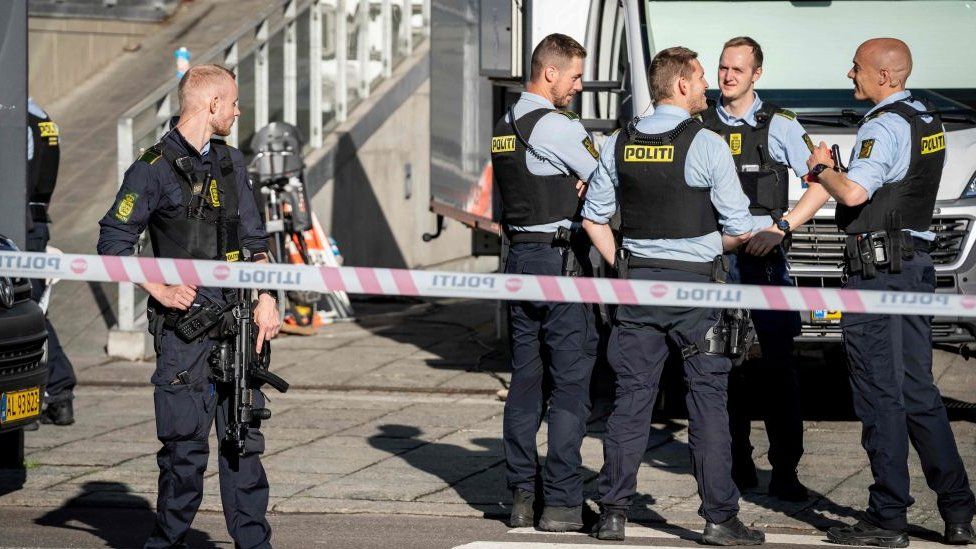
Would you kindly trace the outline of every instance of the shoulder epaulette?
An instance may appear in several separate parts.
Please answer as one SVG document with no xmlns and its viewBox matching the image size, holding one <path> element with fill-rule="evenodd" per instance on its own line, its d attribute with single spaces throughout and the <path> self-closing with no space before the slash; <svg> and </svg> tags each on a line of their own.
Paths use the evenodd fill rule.
<svg viewBox="0 0 976 549">
<path fill-rule="evenodd" d="M 156 162 L 162 157 L 162 153 L 154 146 L 145 150 L 138 160 L 152 165 Z"/>
<path fill-rule="evenodd" d="M 571 120 L 580 120 L 580 115 L 572 111 L 568 110 L 558 110 L 556 111 L 565 116 Z"/>
<path fill-rule="evenodd" d="M 797 116 L 796 113 L 790 110 L 781 108 L 777 110 L 775 114 L 782 116 L 790 120 L 795 120 Z"/>
</svg>

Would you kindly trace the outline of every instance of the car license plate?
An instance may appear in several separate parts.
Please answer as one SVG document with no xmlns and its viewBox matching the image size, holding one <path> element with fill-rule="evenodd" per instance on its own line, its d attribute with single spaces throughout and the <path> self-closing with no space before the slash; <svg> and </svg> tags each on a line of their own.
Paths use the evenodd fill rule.
<svg viewBox="0 0 976 549">
<path fill-rule="evenodd" d="M 39 415 L 40 409 L 40 392 L 38 387 L 29 389 L 7 393 L 0 394 L 0 423 L 5 423 L 24 419 Z"/>
<path fill-rule="evenodd" d="M 842 311 L 819 310 L 811 311 L 811 322 L 815 324 L 834 324 L 839 323 L 842 317 Z"/>
</svg>

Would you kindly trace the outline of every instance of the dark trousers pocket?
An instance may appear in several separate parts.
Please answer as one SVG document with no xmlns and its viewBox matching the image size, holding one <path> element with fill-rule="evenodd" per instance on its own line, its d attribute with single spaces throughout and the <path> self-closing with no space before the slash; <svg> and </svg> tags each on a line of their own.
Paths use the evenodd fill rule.
<svg viewBox="0 0 976 549">
<path fill-rule="evenodd" d="M 204 404 L 203 393 L 187 385 L 173 385 L 171 386 L 156 386 L 154 393 L 154 402 L 156 419 L 157 437 L 162 442 L 168 442 L 198 440 L 206 440 L 208 430 L 203 428 L 210 419 Z"/>
</svg>

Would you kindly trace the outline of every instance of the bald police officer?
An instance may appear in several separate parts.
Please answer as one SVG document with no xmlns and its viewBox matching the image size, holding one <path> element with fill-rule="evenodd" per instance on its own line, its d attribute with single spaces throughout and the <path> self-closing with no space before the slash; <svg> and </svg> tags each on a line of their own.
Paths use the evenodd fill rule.
<svg viewBox="0 0 976 549">
<path fill-rule="evenodd" d="M 606 262 L 615 265 L 621 278 L 705 283 L 724 280 L 722 254 L 744 242 L 757 227 L 747 208 L 749 201 L 741 189 L 729 148 L 721 138 L 690 116 L 706 109 L 704 72 L 695 52 L 681 46 L 660 51 L 650 63 L 649 82 L 656 107 L 652 115 L 613 135 L 605 145 L 583 209 L 583 225 Z M 626 515 L 635 494 L 637 472 L 647 446 L 652 409 L 657 395 L 660 376 L 671 347 L 682 353 L 689 415 L 689 442 L 694 472 L 702 501 L 698 512 L 706 521 L 703 542 L 719 545 L 756 545 L 764 542 L 763 532 L 747 528 L 737 516 L 739 493 L 731 477 L 731 453 L 726 393 L 732 360 L 722 354 L 713 354 L 705 343 L 707 335 L 724 314 L 721 310 L 691 306 L 683 307 L 618 306 L 608 346 L 608 360 L 616 376 L 615 398 L 604 439 L 604 465 L 599 476 L 598 495 L 602 515 L 591 535 L 604 540 L 624 540 Z M 620 205 L 622 250 L 617 252 L 615 239 L 607 222 Z"/>
<path fill-rule="evenodd" d="M 763 53 L 760 45 L 747 35 L 730 39 L 724 44 L 717 75 L 722 97 L 701 115 L 706 127 L 723 136 L 730 147 L 744 191 L 751 201 L 749 207 L 758 227 L 764 227 L 739 253 L 730 254 L 730 283 L 793 286 L 783 243 L 786 234 L 808 220 L 830 197 L 817 182 L 811 182 L 793 211 L 788 213 L 789 178 L 786 170 L 791 168 L 799 179 L 807 176 L 806 160 L 813 148 L 812 142 L 793 112 L 761 100 L 754 87 L 763 73 Z M 793 358 L 794 339 L 800 332 L 801 324 L 798 312 L 754 310 L 751 314 L 762 350 L 761 373 L 771 390 L 759 402 L 770 445 L 768 456 L 772 467 L 772 476 L 768 488 L 769 495 L 788 501 L 804 501 L 809 492 L 799 481 L 796 470 L 803 451 L 803 426 L 799 386 Z M 752 488 L 759 484 L 750 441 L 751 426 L 746 393 L 745 369 L 736 369 L 730 380 L 729 410 L 732 439 L 733 477 L 740 491 Z"/>
<path fill-rule="evenodd" d="M 579 201 L 596 166 L 597 153 L 576 114 L 563 110 L 582 88 L 584 48 L 567 35 L 553 34 L 543 39 L 532 54 L 531 78 L 521 96 L 495 126 L 492 142 L 492 165 L 502 200 L 502 222 L 511 245 L 505 264 L 505 273 L 544 275 L 590 275 L 592 271 L 587 258 L 590 245 L 578 223 Z M 512 377 L 504 412 L 503 432 L 508 486 L 513 492 L 512 527 L 531 526 L 538 503 L 545 502 L 538 528 L 549 531 L 569 531 L 582 529 L 582 487 L 580 450 L 589 412 L 588 388 L 598 343 L 593 308 L 583 303 L 512 302 L 510 306 L 510 341 Z M 536 436 L 548 403 L 548 449 L 544 465 L 538 462 Z M 551 379 L 551 394 L 544 393 L 543 377 Z"/>
<path fill-rule="evenodd" d="M 239 113 L 234 73 L 217 65 L 198 65 L 187 71 L 179 85 L 180 113 L 178 124 L 128 169 L 113 205 L 100 222 L 98 254 L 131 255 L 142 231 L 148 229 L 156 257 L 229 261 L 242 261 L 248 252 L 252 261 L 267 262 L 267 238 L 250 186 L 242 153 L 214 136 L 227 136 Z M 185 285 L 145 283 L 141 286 L 150 294 L 150 327 L 156 338 L 157 360 L 153 378 L 157 437 L 163 446 L 157 453 L 159 480 L 155 527 L 144 547 L 182 547 L 203 496 L 204 477 L 210 452 L 208 436 L 215 421 L 221 434 L 235 412 L 230 404 L 234 387 L 213 381 L 207 361 L 220 339 L 227 335 L 213 330 L 187 341 L 175 329 L 191 313 L 206 305 L 224 306 L 236 297 L 236 291 Z M 259 420 L 253 420 L 247 432 L 243 455 L 231 444 L 220 443 L 218 457 L 220 493 L 226 525 L 237 548 L 270 548 L 271 529 L 266 517 L 269 494 L 268 479 L 260 459 L 265 446 Z M 261 292 L 253 316 L 258 329 L 256 352 L 276 334 L 280 323 L 277 305 L 270 292 Z M 254 408 L 264 407 L 264 396 L 259 390 L 252 390 Z"/>
<path fill-rule="evenodd" d="M 915 100 L 905 86 L 912 69 L 911 53 L 906 43 L 889 37 L 869 40 L 858 47 L 848 77 L 853 81 L 855 98 L 875 103 L 862 120 L 847 174 L 837 170 L 826 144 L 821 142 L 806 163 L 837 203 L 837 225 L 846 233 L 845 272 L 848 278 L 844 288 L 869 290 L 935 292 L 935 273 L 929 250 L 935 235 L 929 231 L 945 158 L 945 134 L 940 118 L 925 103 Z M 973 543 L 974 496 L 940 395 L 933 378 L 931 317 L 911 315 L 847 314 L 841 319 L 855 410 L 863 425 L 862 442 L 870 460 L 874 483 L 870 486 L 868 507 L 863 519 L 851 526 L 830 528 L 827 539 L 839 544 L 907 547 L 907 509 L 914 501 L 909 492 L 908 445 L 910 441 L 920 458 L 928 486 L 936 492 L 939 512 L 945 522 L 944 542 L 948 544 Z"/>
</svg>

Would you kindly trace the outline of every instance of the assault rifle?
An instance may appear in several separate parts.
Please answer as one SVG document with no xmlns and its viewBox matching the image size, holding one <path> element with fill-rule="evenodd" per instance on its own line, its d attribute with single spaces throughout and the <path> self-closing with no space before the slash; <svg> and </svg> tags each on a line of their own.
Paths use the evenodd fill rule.
<svg viewBox="0 0 976 549">
<path fill-rule="evenodd" d="M 269 371 L 270 357 L 270 342 L 263 342 L 261 354 L 255 351 L 257 333 L 253 318 L 254 303 L 250 300 L 250 290 L 240 289 L 237 301 L 231 309 L 234 320 L 233 337 L 221 341 L 215 349 L 211 364 L 212 373 L 216 382 L 230 384 L 232 391 L 228 405 L 232 415 L 227 420 L 225 432 L 221 434 L 222 443 L 233 444 L 241 456 L 245 453 L 245 443 L 252 421 L 268 420 L 272 415 L 268 408 L 253 408 L 253 391 L 259 390 L 265 383 L 284 394 L 290 386 L 287 381 Z"/>
</svg>

